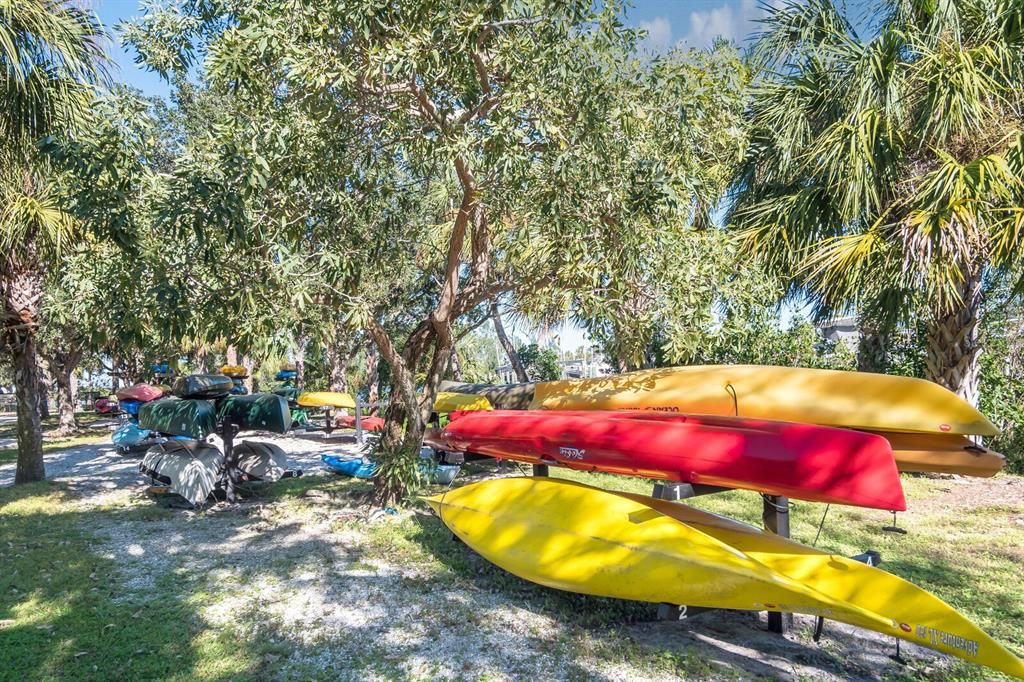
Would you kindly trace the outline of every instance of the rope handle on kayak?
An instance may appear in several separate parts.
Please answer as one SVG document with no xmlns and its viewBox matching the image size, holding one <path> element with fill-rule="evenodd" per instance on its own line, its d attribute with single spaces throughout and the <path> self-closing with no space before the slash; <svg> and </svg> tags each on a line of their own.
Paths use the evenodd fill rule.
<svg viewBox="0 0 1024 682">
<path fill-rule="evenodd" d="M 739 416 L 738 403 L 738 398 L 736 390 L 734 386 L 729 381 L 725 386 L 726 391 L 730 394 L 733 399 L 734 407 L 734 416 Z"/>
</svg>

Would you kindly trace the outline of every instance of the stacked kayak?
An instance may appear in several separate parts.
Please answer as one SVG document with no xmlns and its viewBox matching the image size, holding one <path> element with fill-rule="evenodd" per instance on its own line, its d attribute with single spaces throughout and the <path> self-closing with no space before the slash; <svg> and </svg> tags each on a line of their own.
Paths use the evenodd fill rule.
<svg viewBox="0 0 1024 682">
<path fill-rule="evenodd" d="M 442 391 L 437 394 L 433 407 L 433 412 L 440 414 L 447 414 L 460 412 L 485 411 L 494 409 L 488 397 L 478 394 L 468 394 Z"/>
<path fill-rule="evenodd" d="M 907 508 L 890 444 L 880 436 L 847 430 L 813 425 L 729 417 L 701 417 L 647 412 L 564 412 L 480 411 L 462 414 L 437 434 L 431 434 L 431 445 L 449 451 L 474 453 L 537 464 L 552 464 L 587 471 L 599 471 L 657 479 L 745 489 L 813 501 L 851 505 L 897 511 Z"/>
<path fill-rule="evenodd" d="M 193 505 L 198 505 L 204 502 L 217 487 L 224 469 L 225 459 L 223 453 L 217 448 L 207 443 L 196 441 L 172 441 L 150 448 L 140 464 L 140 471 L 154 480 L 167 486 L 173 492 L 184 498 Z"/>
<path fill-rule="evenodd" d="M 224 374 L 179 376 L 174 382 L 173 395 L 141 404 L 138 409 L 139 428 L 157 434 L 159 443 L 149 449 L 140 466 L 142 472 L 166 485 L 194 505 L 202 502 L 229 477 L 236 482 L 247 480 L 273 481 L 302 473 L 289 470 L 284 452 L 275 445 L 244 441 L 234 444 L 233 463 L 227 462 L 221 449 L 202 441 L 222 427 L 236 427 L 241 430 L 287 433 L 292 421 L 285 398 L 271 393 L 233 395 L 234 381 Z"/>
<path fill-rule="evenodd" d="M 371 432 L 378 432 L 383 430 L 385 422 L 384 418 L 373 416 L 364 416 L 360 418 L 360 426 L 364 431 Z M 356 418 L 352 415 L 340 415 L 335 418 L 335 427 L 347 429 L 355 429 L 356 425 Z"/>
<path fill-rule="evenodd" d="M 244 395 L 248 394 L 248 390 L 243 381 L 248 377 L 248 371 L 244 366 L 238 365 L 225 364 L 219 368 L 220 373 L 230 378 L 232 382 L 233 386 L 230 392 L 233 395 Z"/>
<path fill-rule="evenodd" d="M 230 395 L 220 401 L 218 413 L 221 419 L 228 419 L 242 429 L 257 430 L 283 434 L 287 432 L 291 425 L 291 417 L 286 400 L 278 395 L 270 393 L 257 393 L 248 395 Z"/>
<path fill-rule="evenodd" d="M 131 454 L 143 452 L 157 441 L 157 434 L 152 433 L 149 429 L 140 427 L 138 415 L 142 406 L 160 398 L 164 395 L 164 391 L 157 387 L 144 383 L 138 383 L 132 386 L 120 389 L 115 393 L 120 411 L 126 418 L 112 434 L 112 441 L 120 454 Z"/>
<path fill-rule="evenodd" d="M 162 389 L 146 383 L 137 383 L 135 385 L 118 390 L 115 394 L 120 402 L 131 401 L 142 403 L 154 400 L 162 397 L 164 393 Z"/>
<path fill-rule="evenodd" d="M 312 408 L 349 409 L 354 409 L 356 405 L 352 396 L 348 393 L 340 392 L 320 391 L 322 392 L 303 392 L 297 395 L 296 401 L 299 406 Z"/>
<path fill-rule="evenodd" d="M 139 425 L 143 428 L 166 434 L 201 440 L 213 433 L 217 424 L 217 410 L 212 400 L 194 399 L 185 399 L 174 397 L 168 397 L 141 405 L 139 412 Z"/>
<path fill-rule="evenodd" d="M 868 373 L 772 366 L 725 365 L 663 368 L 588 379 L 543 382 L 502 387 L 447 383 L 446 391 L 484 395 L 516 392 L 520 402 L 529 394 L 528 409 L 559 411 L 598 410 L 621 410 L 744 417 L 795 422 L 874 432 L 888 440 L 900 471 L 946 473 L 988 477 L 1002 469 L 1005 458 L 976 444 L 966 436 L 991 436 L 999 433 L 995 426 L 975 408 L 951 392 L 935 383 L 913 378 Z"/>
<path fill-rule="evenodd" d="M 229 394 L 234 387 L 231 378 L 222 374 L 195 374 L 178 376 L 172 385 L 172 393 L 179 398 L 192 399 L 214 399 L 221 398 Z"/>
<path fill-rule="evenodd" d="M 675 503 L 596 489 L 581 484 L 540 477 L 494 479 L 451 490 L 427 500 L 441 519 L 462 541 L 494 564 L 522 578 L 551 588 L 605 597 L 716 608 L 793 612 L 825 617 L 909 641 L 1024 679 L 1024 664 L 949 605 L 911 583 L 868 565 L 813 549 L 742 524 Z"/>
</svg>

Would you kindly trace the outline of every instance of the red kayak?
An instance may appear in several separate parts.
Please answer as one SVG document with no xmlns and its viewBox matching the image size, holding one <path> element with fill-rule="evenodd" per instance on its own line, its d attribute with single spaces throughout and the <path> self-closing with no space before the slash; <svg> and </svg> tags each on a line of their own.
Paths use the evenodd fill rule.
<svg viewBox="0 0 1024 682">
<path fill-rule="evenodd" d="M 382 430 L 385 422 L 383 418 L 371 416 L 361 417 L 361 425 L 364 431 L 373 432 Z M 355 417 L 351 415 L 341 415 L 335 418 L 335 425 L 339 428 L 355 428 Z"/>
<path fill-rule="evenodd" d="M 163 396 L 164 392 L 160 389 L 145 383 L 139 383 L 129 387 L 123 388 L 117 391 L 115 395 L 120 400 L 132 400 L 142 402 L 148 402 L 154 400 Z"/>
<path fill-rule="evenodd" d="M 697 416 L 643 412 L 586 411 L 481 411 L 459 415 L 437 437 L 438 444 L 451 451 L 476 453 L 535 464 L 551 464 L 587 471 L 596 471 L 751 490 L 806 500 L 899 511 L 907 508 L 891 446 L 882 436 L 831 427 L 733 417 Z"/>
</svg>

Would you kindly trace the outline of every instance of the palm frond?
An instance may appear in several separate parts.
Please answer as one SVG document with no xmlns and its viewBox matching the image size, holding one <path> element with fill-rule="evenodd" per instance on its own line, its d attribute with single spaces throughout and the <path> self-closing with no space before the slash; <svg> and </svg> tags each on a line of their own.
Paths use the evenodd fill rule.
<svg viewBox="0 0 1024 682">
<path fill-rule="evenodd" d="M 106 57 L 101 43 L 105 35 L 94 13 L 82 9 L 73 3 L 59 0 L 0 0 L 0 130 L 0 144 L 25 144 L 76 122 L 87 109 L 93 85 L 106 81 Z"/>
</svg>

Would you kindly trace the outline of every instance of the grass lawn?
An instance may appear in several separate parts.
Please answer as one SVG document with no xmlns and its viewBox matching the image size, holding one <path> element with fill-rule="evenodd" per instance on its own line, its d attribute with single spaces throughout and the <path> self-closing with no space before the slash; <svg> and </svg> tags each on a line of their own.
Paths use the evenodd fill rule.
<svg viewBox="0 0 1024 682">
<path fill-rule="evenodd" d="M 89 412 L 77 414 L 78 421 L 82 430 L 78 435 L 68 438 L 57 438 L 54 433 L 58 427 L 59 417 L 55 414 L 43 421 L 44 443 L 43 449 L 45 454 L 67 448 L 103 442 L 110 440 L 110 431 L 103 429 L 89 429 L 90 425 L 105 421 L 116 420 L 115 416 Z M 0 440 L 17 439 L 16 421 L 0 423 Z M 18 451 L 16 447 L 0 448 L 0 465 L 16 462 Z"/>
<path fill-rule="evenodd" d="M 722 617 L 706 614 L 680 624 L 651 622 L 655 606 L 564 593 L 530 584 L 491 565 L 456 540 L 420 501 L 398 516 L 367 521 L 367 482 L 316 475 L 254 487 L 246 503 L 196 514 L 163 508 L 136 492 L 94 502 L 52 482 L 0 489 L 0 679 L 154 679 L 177 680 L 291 679 L 432 679 L 444 674 L 460 679 L 733 678 L 774 677 L 777 669 L 736 664 L 736 657 L 800 663 L 793 677 L 818 677 L 814 670 L 828 670 L 831 680 L 870 675 L 849 632 L 831 623 L 821 645 L 812 643 L 806 626 L 784 640 L 762 632 L 752 620 L 723 631 Z M 1011 650 L 1024 654 L 1024 593 L 1019 572 L 1024 558 L 1024 479 L 1006 476 L 991 480 L 905 478 L 911 511 L 898 517 L 906 536 L 881 532 L 892 516 L 880 512 L 832 507 L 817 546 L 848 555 L 874 548 L 883 554 L 883 568 L 915 582 L 954 605 Z M 881 676 L 888 679 L 992 679 L 989 671 L 964 663 L 936 666 L 918 661 L 903 669 L 889 664 Z M 762 505 L 753 493 L 728 493 L 697 499 L 701 508 L 757 523 Z M 812 543 L 825 506 L 797 502 L 792 513 L 792 537 Z M 649 493 L 650 482 L 613 476 L 594 476 L 553 469 L 553 474 L 611 488 Z M 717 641 L 750 647 L 728 658 Z"/>
</svg>

